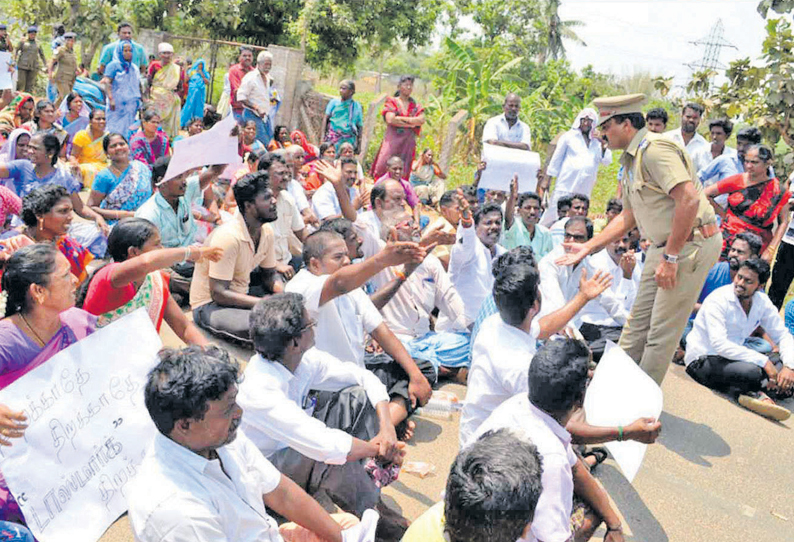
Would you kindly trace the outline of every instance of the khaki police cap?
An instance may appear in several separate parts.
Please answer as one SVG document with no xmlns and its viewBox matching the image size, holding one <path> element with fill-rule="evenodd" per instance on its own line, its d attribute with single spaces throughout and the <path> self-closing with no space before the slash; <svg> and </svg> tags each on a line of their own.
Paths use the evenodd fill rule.
<svg viewBox="0 0 794 542">
<path fill-rule="evenodd" d="M 641 107 L 646 103 L 646 96 L 641 93 L 633 94 L 598 98 L 593 101 L 594 106 L 598 109 L 599 115 L 599 125 L 616 115 L 636 113 L 642 113 Z"/>
</svg>

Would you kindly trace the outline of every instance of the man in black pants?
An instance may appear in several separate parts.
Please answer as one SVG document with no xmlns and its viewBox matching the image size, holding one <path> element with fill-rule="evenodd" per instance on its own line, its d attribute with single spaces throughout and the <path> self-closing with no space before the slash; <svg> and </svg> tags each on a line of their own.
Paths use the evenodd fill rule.
<svg viewBox="0 0 794 542">
<path fill-rule="evenodd" d="M 695 319 L 693 328 L 687 339 L 687 348 L 684 360 L 689 375 L 699 383 L 716 390 L 739 393 L 739 403 L 747 408 L 765 416 L 782 421 L 791 416 L 789 411 L 777 404 L 761 390 L 765 389 L 777 397 L 789 397 L 794 389 L 794 339 L 784 325 L 775 306 L 761 289 L 769 277 L 769 264 L 757 257 L 752 257 L 741 264 L 732 284 L 717 289 L 705 299 Z M 744 346 L 744 342 L 760 324 L 779 347 L 780 353 L 765 355 Z"/>
</svg>

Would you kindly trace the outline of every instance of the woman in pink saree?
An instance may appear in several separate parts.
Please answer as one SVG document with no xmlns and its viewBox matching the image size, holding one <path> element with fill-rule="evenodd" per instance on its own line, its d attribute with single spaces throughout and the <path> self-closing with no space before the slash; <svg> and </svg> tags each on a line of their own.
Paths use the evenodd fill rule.
<svg viewBox="0 0 794 542">
<path fill-rule="evenodd" d="M 394 156 L 401 157 L 403 164 L 403 170 L 401 178 L 408 179 L 410 168 L 415 156 L 416 140 L 425 121 L 424 109 L 411 96 L 413 89 L 414 77 L 405 75 L 400 78 L 398 89 L 395 95 L 386 99 L 381 113 L 387 125 L 386 132 L 373 164 L 370 174 L 373 179 L 380 179 L 388 170 L 387 161 Z"/>
<path fill-rule="evenodd" d="M 2 293 L 0 297 L 0 308 L 4 308 L 5 317 L 0 322 L 0 390 L 5 388 L 61 351 L 92 333 L 96 327 L 96 317 L 74 306 L 77 280 L 72 274 L 69 261 L 52 244 L 32 244 L 19 249 L 7 260 L 2 280 Z M 0 445 L 10 445 L 10 439 L 22 437 L 26 426 L 24 414 L 0 403 Z M 8 490 L 4 479 L 0 476 L 0 520 L 25 524 L 18 504 Z"/>
</svg>

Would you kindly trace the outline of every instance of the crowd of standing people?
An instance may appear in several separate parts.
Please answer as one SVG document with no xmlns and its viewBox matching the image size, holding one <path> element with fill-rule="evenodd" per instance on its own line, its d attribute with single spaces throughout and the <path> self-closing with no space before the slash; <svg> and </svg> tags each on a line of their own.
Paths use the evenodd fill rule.
<svg viewBox="0 0 794 542">
<path fill-rule="evenodd" d="M 489 163 L 481 162 L 472 181 L 451 190 L 431 148 L 416 150 L 426 113 L 413 94 L 415 78 L 403 75 L 379 113 L 387 129 L 369 169 L 362 165 L 363 110 L 353 80 L 344 80 L 325 109 L 318 142 L 278 122 L 281 101 L 270 52 L 243 47 L 228 71 L 219 108 L 204 104 L 209 75 L 201 58 L 184 70 L 169 43 L 161 42 L 151 60 L 124 22 L 115 41 L 102 48 L 98 69 L 101 104 L 80 90 L 73 32 L 59 32 L 49 64 L 32 28 L 15 48 L 0 24 L 0 44 L 16 54 L 17 90 L 6 92 L 0 116 L 0 261 L 1 265 L 0 390 L 71 345 L 137 309 L 144 309 L 159 332 L 163 320 L 188 347 L 162 350 L 145 386 L 145 406 L 158 431 L 127 497 L 135 540 L 371 540 L 369 510 L 378 511 L 377 538 L 384 540 L 589 540 L 602 524 L 607 542 L 624 541 L 620 516 L 591 473 L 608 455 L 598 444 L 623 439 L 653 444 L 663 427 L 652 417 L 608 427 L 590 425 L 582 414 L 589 378 L 612 340 L 660 386 L 672 361 L 686 366 L 686 374 L 703 385 L 735 396 L 742 407 L 780 421 L 791 413 L 775 401 L 794 394 L 794 304 L 779 314 L 794 273 L 794 240 L 788 183 L 775 176 L 773 152 L 753 126 L 738 130 L 735 150 L 726 145 L 734 126 L 727 118 L 709 121 L 710 143 L 697 133 L 705 109 L 698 103 L 685 104 L 680 127 L 667 132 L 668 113 L 655 108 L 643 114 L 643 94 L 598 98 L 572 120 L 571 128 L 559 137 L 534 191 L 519 192 L 519 178 L 504 179 L 505 191 L 477 187 Z M 461 450 L 451 469 L 444 498 L 412 524 L 381 500 L 381 488 L 396 480 L 417 424 L 412 419 L 443 379 L 467 385 L 458 438 Z M 181 138 L 196 136 L 231 114 L 241 163 L 223 161 L 169 175 Z M 482 142 L 520 153 L 532 151 L 531 126 L 521 120 L 521 97 L 508 93 L 502 111 L 483 126 Z M 605 224 L 594 225 L 589 203 L 599 171 L 620 150 L 619 189 L 607 206 Z M 23 511 L 0 476 L 0 521 L 13 540 L 30 540 Z M 17 406 L 0 404 L 0 447 L 24 435 L 27 420 Z M 46 66 L 55 100 L 33 94 L 38 73 Z M 230 341 L 252 352 L 247 364 L 237 363 L 221 345 Z"/>
</svg>

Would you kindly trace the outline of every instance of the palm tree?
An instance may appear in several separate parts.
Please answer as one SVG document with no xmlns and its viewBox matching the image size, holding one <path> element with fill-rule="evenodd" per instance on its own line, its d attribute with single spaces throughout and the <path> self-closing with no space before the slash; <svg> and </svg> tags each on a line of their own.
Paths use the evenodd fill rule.
<svg viewBox="0 0 794 542">
<path fill-rule="evenodd" d="M 542 17 L 539 21 L 541 34 L 545 36 L 545 44 L 539 56 L 539 62 L 544 63 L 548 58 L 555 59 L 560 59 L 565 57 L 565 53 L 564 40 L 572 41 L 583 46 L 587 45 L 571 28 L 584 26 L 584 22 L 576 20 L 561 21 L 558 12 L 560 4 L 560 0 L 546 0 L 542 10 Z"/>
</svg>

